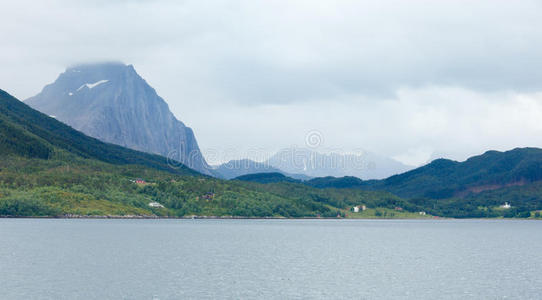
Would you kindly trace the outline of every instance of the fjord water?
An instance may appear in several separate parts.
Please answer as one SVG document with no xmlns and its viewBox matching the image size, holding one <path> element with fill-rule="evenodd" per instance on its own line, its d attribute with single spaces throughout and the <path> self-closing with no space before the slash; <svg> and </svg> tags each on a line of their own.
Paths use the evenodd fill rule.
<svg viewBox="0 0 542 300">
<path fill-rule="evenodd" d="M 100 220 L 78 219 L 0 219 L 0 299 L 148 299 L 225 298 L 229 299 L 346 298 L 370 299 L 542 299 L 542 222 L 507 220 L 197 220 Z"/>
</svg>

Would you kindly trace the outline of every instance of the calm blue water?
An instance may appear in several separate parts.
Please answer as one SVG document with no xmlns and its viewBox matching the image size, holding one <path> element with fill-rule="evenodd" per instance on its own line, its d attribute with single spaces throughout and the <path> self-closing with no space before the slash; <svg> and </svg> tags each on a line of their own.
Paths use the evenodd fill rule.
<svg viewBox="0 0 542 300">
<path fill-rule="evenodd" d="M 383 299 L 542 299 L 542 221 L 427 221 L 309 220 L 132 220 L 0 219 L 0 299 L 176 299 L 205 298 L 247 299 L 332 298 Z"/>
</svg>

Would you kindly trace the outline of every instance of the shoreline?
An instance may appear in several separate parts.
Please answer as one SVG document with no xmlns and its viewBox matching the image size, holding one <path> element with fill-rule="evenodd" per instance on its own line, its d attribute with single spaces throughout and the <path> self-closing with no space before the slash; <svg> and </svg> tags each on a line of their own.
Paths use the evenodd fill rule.
<svg viewBox="0 0 542 300">
<path fill-rule="evenodd" d="M 158 216 L 137 216 L 133 215 L 121 216 L 112 215 L 92 216 L 68 215 L 62 216 L 0 216 L 0 219 L 98 219 L 114 219 L 118 220 L 122 219 L 131 220 L 138 219 L 143 220 L 160 219 L 183 220 L 262 220 L 432 220 L 430 221 L 439 220 L 523 220 L 542 221 L 542 219 L 530 218 L 447 218 L 443 217 L 427 218 L 357 218 L 317 217 L 298 217 L 294 218 L 278 217 L 255 217 L 233 216 L 186 216 L 180 217 Z"/>
<path fill-rule="evenodd" d="M 332 217 L 328 218 L 324 217 L 298 217 L 294 218 L 278 217 L 257 217 L 235 216 L 185 216 L 181 217 L 167 216 L 139 216 L 131 215 L 123 216 L 111 215 L 91 216 L 69 215 L 67 216 L 0 216 L 0 219 L 175 219 L 180 220 L 203 219 L 220 219 L 229 220 L 240 219 L 263 220 L 272 220 L 270 219 L 281 220 L 312 219 L 319 220 L 338 220 L 351 219 L 349 218 L 340 218 Z"/>
</svg>

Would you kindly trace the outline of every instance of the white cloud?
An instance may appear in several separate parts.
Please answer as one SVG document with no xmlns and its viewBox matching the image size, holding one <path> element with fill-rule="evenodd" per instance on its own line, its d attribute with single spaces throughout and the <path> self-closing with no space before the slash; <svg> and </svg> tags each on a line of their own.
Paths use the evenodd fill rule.
<svg viewBox="0 0 542 300">
<path fill-rule="evenodd" d="M 319 150 L 325 152 L 330 149 L 341 152 L 353 151 L 362 148 L 387 155 L 408 164 L 422 164 L 433 158 L 443 157 L 462 160 L 471 155 L 481 153 L 489 149 L 504 150 L 516 147 L 533 146 L 542 147 L 542 126 L 539 121 L 542 117 L 542 93 L 521 94 L 509 92 L 483 93 L 462 88 L 435 87 L 399 90 L 396 97 L 375 102 L 362 96 L 353 96 L 334 101 L 321 100 L 308 102 L 275 105 L 245 106 L 218 105 L 211 111 L 203 108 L 191 116 L 194 128 L 206 128 L 198 131 L 198 139 L 208 150 L 233 149 L 227 158 L 244 158 L 250 149 L 266 149 L 271 153 L 283 147 L 294 146 L 304 147 L 306 133 L 316 129 L 324 135 L 324 143 Z"/>
<path fill-rule="evenodd" d="M 459 159 L 490 149 L 505 149 L 517 146 L 542 146 L 540 135 L 542 59 L 542 5 L 540 1 L 468 0 L 426 1 L 375 1 L 259 1 L 255 0 L 177 1 L 38 1 L 22 0 L 1 4 L 0 87 L 23 99 L 35 94 L 68 66 L 82 61 L 119 60 L 135 65 L 136 69 L 166 100 L 176 115 L 194 130 L 202 147 L 216 149 L 265 149 L 271 151 L 294 144 L 303 145 L 305 132 L 316 129 L 325 134 L 326 147 L 343 148 L 347 151 L 362 147 L 410 162 L 422 162 L 429 156 L 448 156 Z"/>
</svg>

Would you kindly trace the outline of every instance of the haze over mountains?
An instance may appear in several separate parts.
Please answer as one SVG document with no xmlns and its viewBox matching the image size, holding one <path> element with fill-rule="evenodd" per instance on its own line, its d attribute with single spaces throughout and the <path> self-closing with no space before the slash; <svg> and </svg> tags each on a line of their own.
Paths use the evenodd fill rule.
<svg viewBox="0 0 542 300">
<path fill-rule="evenodd" d="M 192 129 L 186 126 L 171 113 L 167 104 L 145 80 L 139 76 L 132 65 L 125 65 L 121 63 L 102 63 L 73 66 L 69 68 L 63 73 L 51 84 L 45 86 L 39 94 L 26 100 L 25 103 L 42 112 L 52 116 L 86 134 L 104 141 L 141 151 L 158 154 L 180 162 L 201 173 L 211 175 L 210 169 L 202 155 Z"/>
<path fill-rule="evenodd" d="M 248 159 L 244 159 L 240 160 L 232 160 L 226 163 L 213 167 L 216 174 L 225 179 L 232 179 L 241 176 L 250 174 L 267 173 L 280 173 L 288 176 L 289 177 L 301 180 L 307 180 L 312 177 L 302 174 L 291 174 L 277 168 L 271 166 L 266 162 L 256 162 L 252 160 Z"/>
<path fill-rule="evenodd" d="M 303 174 L 312 177 L 316 177 L 333 176 L 337 177 L 348 176 L 355 176 L 365 180 L 368 179 L 381 179 L 413 169 L 414 167 L 405 165 L 395 160 L 366 151 L 358 154 L 343 154 L 335 153 L 323 154 L 307 148 L 289 148 L 280 151 L 267 160 L 267 164 L 288 173 L 297 174 Z"/>
<path fill-rule="evenodd" d="M 413 169 L 414 167 L 405 165 L 395 160 L 366 151 L 359 154 L 343 154 L 335 153 L 323 154 L 313 150 L 305 148 L 286 148 L 276 153 L 266 160 L 262 162 L 256 162 L 248 159 L 238 160 L 233 160 L 216 167 L 215 170 L 221 177 L 228 179 L 250 174 L 263 173 L 281 173 L 289 177 L 302 180 L 306 180 L 316 177 L 335 176 L 333 177 L 353 176 L 358 177 L 364 180 L 373 179 L 381 179 Z"/>
</svg>

